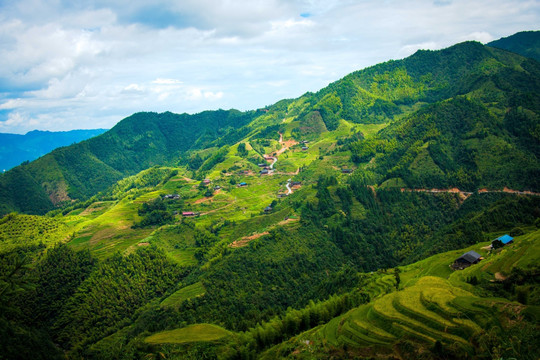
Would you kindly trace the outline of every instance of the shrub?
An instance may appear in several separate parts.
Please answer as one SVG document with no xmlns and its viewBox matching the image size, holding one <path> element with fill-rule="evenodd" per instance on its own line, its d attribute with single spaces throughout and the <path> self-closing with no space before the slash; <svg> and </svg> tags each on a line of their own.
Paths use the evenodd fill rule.
<svg viewBox="0 0 540 360">
<path fill-rule="evenodd" d="M 519 227 L 515 227 L 510 231 L 509 235 L 513 237 L 523 235 L 524 233 L 524 231 Z"/>
</svg>

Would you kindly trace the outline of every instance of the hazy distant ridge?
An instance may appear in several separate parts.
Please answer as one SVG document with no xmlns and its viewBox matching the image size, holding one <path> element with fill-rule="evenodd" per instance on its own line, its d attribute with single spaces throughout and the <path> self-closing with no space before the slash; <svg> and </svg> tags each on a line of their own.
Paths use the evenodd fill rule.
<svg viewBox="0 0 540 360">
<path fill-rule="evenodd" d="M 4 133 L 0 133 L 0 171 L 6 171 L 16 166 L 25 161 L 31 161 L 61 146 L 67 146 L 90 138 L 104 133 L 107 129 L 92 129 L 90 130 L 78 130 L 55 132 L 34 130 L 24 135 Z"/>
</svg>

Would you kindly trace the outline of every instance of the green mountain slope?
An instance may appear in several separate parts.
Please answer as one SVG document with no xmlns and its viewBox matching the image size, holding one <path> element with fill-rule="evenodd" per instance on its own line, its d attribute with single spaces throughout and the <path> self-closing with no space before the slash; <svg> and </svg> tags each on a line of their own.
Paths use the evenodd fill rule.
<svg viewBox="0 0 540 360">
<path fill-rule="evenodd" d="M 493 41 L 487 44 L 489 46 L 506 50 L 540 61 L 540 31 L 526 31 L 524 32 L 520 32 L 510 36 Z"/>
<path fill-rule="evenodd" d="M 540 65 L 536 61 L 473 42 L 467 42 L 439 51 L 420 51 L 406 59 L 384 63 L 351 74 L 314 94 L 308 93 L 298 99 L 282 101 L 261 112 L 242 113 L 233 111 L 204 112 L 196 115 L 185 115 L 140 113 L 126 119 L 105 134 L 92 140 L 56 151 L 16 171 L 9 172 L 0 178 L 0 191 L 3 195 L 1 214 L 14 210 L 32 213 L 42 213 L 65 201 L 88 198 L 125 176 L 157 164 L 185 162 L 189 158 L 190 167 L 197 170 L 209 153 L 185 154 L 189 150 L 234 144 L 242 139 L 251 141 L 254 151 L 253 164 L 269 148 L 268 139 L 276 138 L 278 131 L 299 140 L 343 140 L 349 143 L 362 136 L 362 124 L 393 124 L 381 138 L 382 142 L 353 144 L 351 148 L 356 155 L 353 159 L 361 162 L 382 152 L 387 158 L 374 166 L 384 181 L 394 177 L 402 180 L 410 187 L 435 186 L 460 186 L 471 189 L 479 187 L 504 185 L 521 189 L 539 189 L 535 180 L 539 154 L 538 103 Z M 397 138 L 408 128 L 417 128 L 407 144 L 396 145 Z M 26 188 L 16 186 L 19 176 L 32 177 L 36 183 Z M 459 138 L 446 139 L 442 134 L 450 125 L 444 122 L 451 122 Z M 18 200 L 22 192 L 38 201 L 30 206 Z M 420 177 L 415 169 L 420 163 L 432 169 Z M 201 168 L 201 173 L 210 170 L 224 153 Z M 396 169 L 389 168 L 389 161 L 401 163 Z M 498 160 L 497 170 L 485 169 Z M 427 131 L 425 122 L 436 121 Z M 453 99 L 447 106 L 437 103 Z"/>
<path fill-rule="evenodd" d="M 402 268 L 399 273 L 400 282 L 396 284 L 396 274 L 388 276 L 395 287 L 375 297 L 371 301 L 269 350 L 261 358 L 323 359 L 330 356 L 382 358 L 395 357 L 432 359 L 445 358 L 491 358 L 516 356 L 526 359 L 534 359 L 539 347 L 534 334 L 538 329 L 537 262 L 539 231 L 516 238 L 514 243 L 496 251 L 485 251 L 481 243 L 471 248 L 440 254 Z M 481 262 L 462 271 L 453 271 L 450 266 L 461 254 L 472 249 L 486 257 Z M 522 294 L 531 294 L 533 288 L 535 298 Z"/>
<path fill-rule="evenodd" d="M 34 213 L 43 213 L 52 209 L 57 204 L 75 199 L 85 199 L 101 191 L 126 176 L 131 175 L 154 165 L 178 162 L 180 155 L 193 148 L 200 148 L 231 130 L 246 124 L 252 119 L 253 115 L 232 110 L 207 112 L 194 115 L 165 113 L 138 113 L 122 121 L 109 131 L 102 135 L 84 142 L 56 150 L 40 159 L 7 172 L 0 177 L 0 214 L 15 211 Z M 35 199 L 25 202 L 24 198 Z M 24 178 L 29 183 L 26 187 Z"/>
</svg>

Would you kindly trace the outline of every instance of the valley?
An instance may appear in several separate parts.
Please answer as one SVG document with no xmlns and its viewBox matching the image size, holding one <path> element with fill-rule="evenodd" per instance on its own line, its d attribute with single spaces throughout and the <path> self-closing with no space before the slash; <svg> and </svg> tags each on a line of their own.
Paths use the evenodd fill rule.
<svg viewBox="0 0 540 360">
<path fill-rule="evenodd" d="M 540 102 L 540 66 L 538 61 L 472 41 L 438 51 L 420 51 L 405 59 L 386 62 L 352 73 L 320 90 L 252 111 L 218 110 L 196 114 L 136 113 L 100 136 L 52 152 L 0 175 L 0 345 L 0 358 L 87 359 L 370 359 L 536 359 L 539 350 L 540 296 L 538 257 L 540 253 Z M 454 263 L 471 250 L 478 258 L 459 269 Z M 514 241 L 491 247 L 493 240 L 507 233 Z"/>
</svg>

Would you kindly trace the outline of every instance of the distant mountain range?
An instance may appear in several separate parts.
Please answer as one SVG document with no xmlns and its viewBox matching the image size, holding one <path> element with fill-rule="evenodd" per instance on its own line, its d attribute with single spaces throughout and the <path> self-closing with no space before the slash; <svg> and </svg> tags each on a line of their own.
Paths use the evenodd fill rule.
<svg viewBox="0 0 540 360">
<path fill-rule="evenodd" d="M 0 133 L 0 171 L 6 171 L 20 164 L 25 161 L 32 161 L 42 156 L 59 147 L 71 145 L 101 134 L 108 130 L 104 129 L 93 129 L 91 130 L 77 130 L 56 132 L 35 130 L 27 133 L 24 135 L 4 133 Z"/>
</svg>

